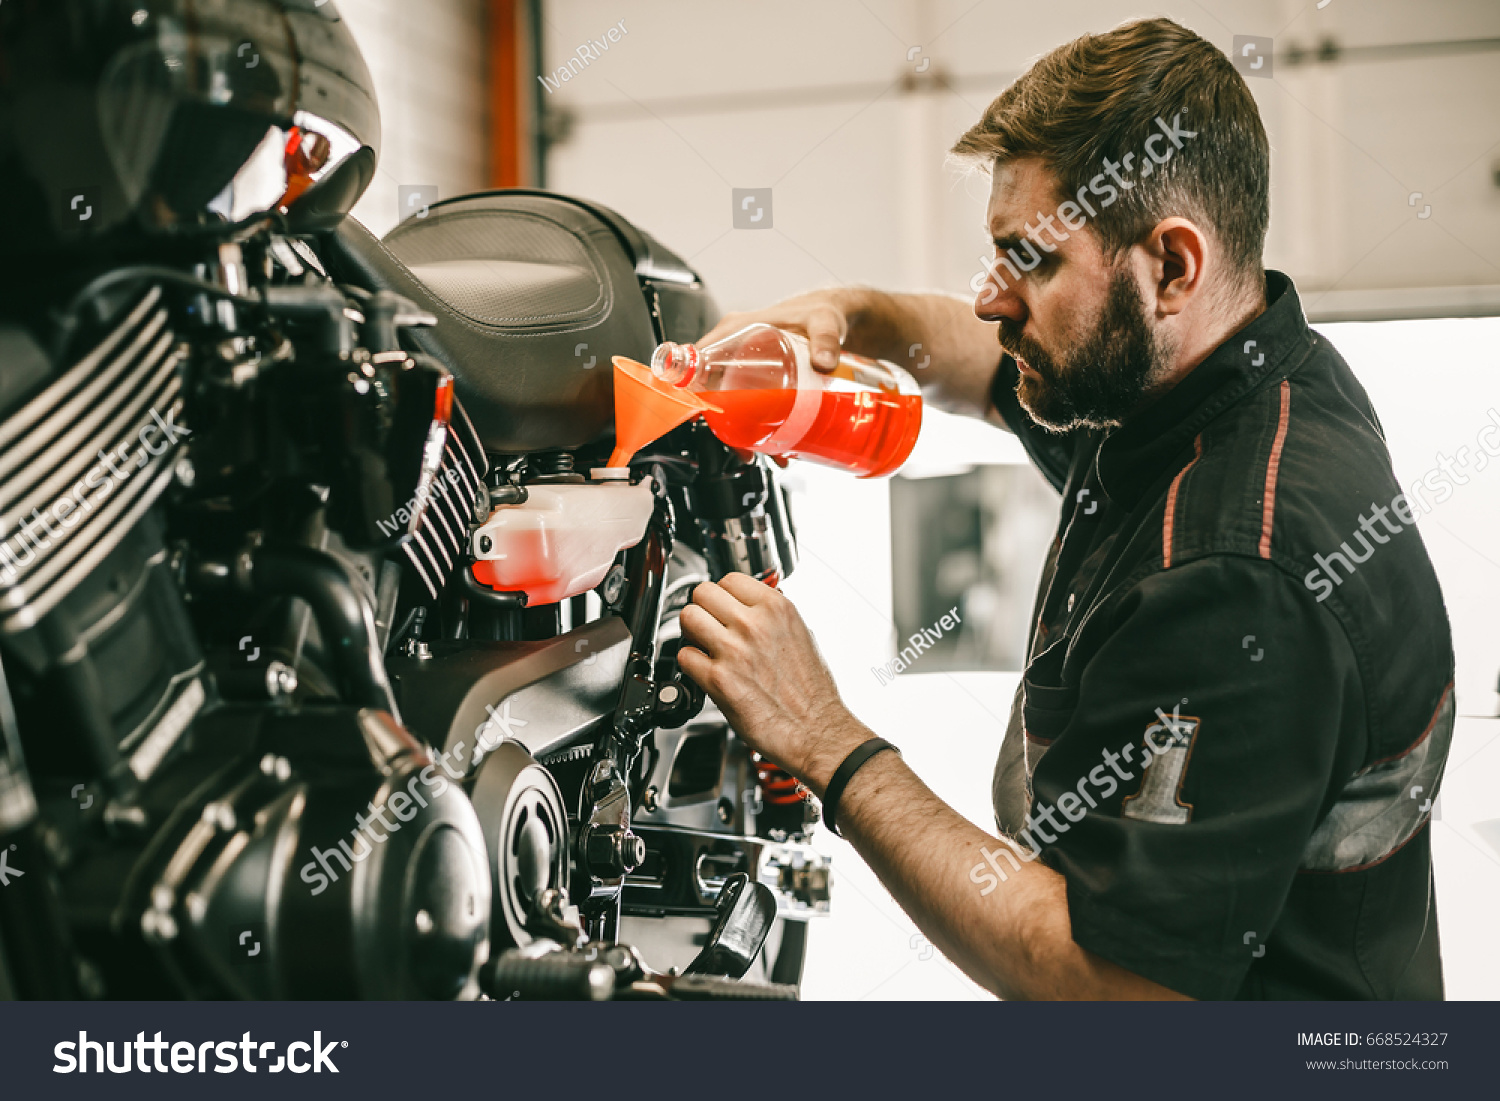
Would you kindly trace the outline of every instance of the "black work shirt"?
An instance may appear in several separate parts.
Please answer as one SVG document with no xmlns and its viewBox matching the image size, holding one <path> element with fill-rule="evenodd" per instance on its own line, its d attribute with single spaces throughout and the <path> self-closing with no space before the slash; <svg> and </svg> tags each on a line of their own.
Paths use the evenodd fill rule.
<svg viewBox="0 0 1500 1101">
<path fill-rule="evenodd" d="M 1347 365 L 1325 339 L 1309 330 L 1290 279 L 1267 271 L 1268 308 L 1153 404 L 1115 430 L 1053 434 L 1039 428 L 1017 403 L 1015 362 L 1004 356 L 991 391 L 996 408 L 1064 499 L 1060 527 L 1041 576 L 1025 670 L 995 776 L 996 821 L 1066 879 L 1073 938 L 1079 945 L 1148 979 L 1195 998 L 1441 998 L 1442 990 L 1428 826 L 1454 725 L 1453 659 L 1446 607 L 1414 519 L 1429 506 L 1401 494 L 1375 412 Z"/>
</svg>

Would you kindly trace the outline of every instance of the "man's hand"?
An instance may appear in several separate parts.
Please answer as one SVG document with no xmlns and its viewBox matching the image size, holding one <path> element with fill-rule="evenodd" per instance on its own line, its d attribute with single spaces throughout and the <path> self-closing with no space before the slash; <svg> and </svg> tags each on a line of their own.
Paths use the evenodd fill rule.
<svg viewBox="0 0 1500 1101">
<path fill-rule="evenodd" d="M 845 707 L 810 632 L 791 602 L 777 590 L 743 574 L 732 573 L 718 583 L 708 582 L 696 586 L 692 602 L 681 611 L 680 622 L 687 643 L 678 653 L 679 666 L 713 698 L 743 740 L 821 795 L 839 762 L 872 734 Z"/>
<path fill-rule="evenodd" d="M 989 898 L 975 890 L 970 868 L 983 865 L 983 846 L 998 843 L 939 800 L 896 754 L 880 754 L 855 774 L 840 803 L 840 828 L 930 939 L 979 983 L 1005 997 L 1148 998 L 1177 995 L 1080 948 L 1072 939 L 1065 883 L 1059 874 L 1039 863 L 1017 863 Z M 687 645 L 678 652 L 679 665 L 716 701 L 741 739 L 822 795 L 836 766 L 872 733 L 846 710 L 808 629 L 791 603 L 778 591 L 742 574 L 730 574 L 718 583 L 700 583 L 680 620 Z"/>
<path fill-rule="evenodd" d="M 829 371 L 836 366 L 843 345 L 849 333 L 849 310 L 848 295 L 838 290 L 821 290 L 797 296 L 762 310 L 726 314 L 715 327 L 698 341 L 700 347 L 713 343 L 751 324 L 763 323 L 785 330 L 798 332 L 808 337 L 814 366 Z"/>
<path fill-rule="evenodd" d="M 836 366 L 841 349 L 871 358 L 886 360 L 910 371 L 922 389 L 926 403 L 951 412 L 990 420 L 994 425 L 1005 427 L 993 410 L 989 391 L 1001 358 L 997 326 L 977 318 L 966 299 L 938 294 L 892 294 L 858 286 L 830 288 L 798 295 L 764 309 L 729 314 L 697 342 L 701 348 L 756 322 L 803 334 L 809 339 L 814 367 L 829 372 Z"/>
</svg>

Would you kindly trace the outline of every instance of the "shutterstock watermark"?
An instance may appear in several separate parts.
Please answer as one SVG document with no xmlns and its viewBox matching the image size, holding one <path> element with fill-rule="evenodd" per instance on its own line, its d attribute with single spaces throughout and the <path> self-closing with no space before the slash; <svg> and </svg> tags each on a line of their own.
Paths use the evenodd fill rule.
<svg viewBox="0 0 1500 1101">
<path fill-rule="evenodd" d="M 980 896 L 988 896 L 1023 864 L 1037 860 L 1044 845 L 1054 843 L 1089 812 L 1137 776 L 1137 772 L 1121 767 L 1122 762 L 1133 764 L 1138 745 L 1129 742 L 1118 753 L 1105 749 L 1101 751 L 1102 763 L 1092 768 L 1073 788 L 1059 795 L 1055 804 L 1037 804 L 1026 818 L 1026 827 L 1015 837 L 1000 836 L 998 849 L 981 848 L 982 861 L 974 863 L 969 872 L 970 881 L 981 886 Z M 1180 704 L 1169 715 L 1156 708 L 1157 721 L 1147 726 L 1138 767 L 1143 778 L 1139 793 L 1128 798 L 1121 816 L 1160 822 L 1170 817 L 1170 809 L 1158 804 L 1175 803 L 1176 788 L 1200 720 L 1180 714 Z M 1008 870 L 999 863 L 1002 857 L 1009 862 Z"/>
<path fill-rule="evenodd" d="M 0 583 L 14 581 L 19 568 L 30 566 L 41 552 L 49 550 L 62 537 L 48 521 L 54 521 L 65 532 L 104 503 L 115 490 L 151 461 L 176 447 L 179 441 L 191 435 L 191 430 L 175 423 L 176 409 L 169 409 L 165 419 L 153 408 L 138 430 L 134 440 L 128 439 L 110 452 L 97 451 L 98 461 L 47 509 L 34 508 L 30 519 L 17 517 L 19 527 L 12 535 L 6 536 L 7 522 L 0 516 Z M 139 443 L 131 460 L 132 443 Z"/>
<path fill-rule="evenodd" d="M 1184 112 L 1178 112 L 1170 123 L 1159 116 L 1154 120 L 1160 132 L 1151 133 L 1143 144 L 1144 155 L 1137 160 L 1136 153 L 1126 152 L 1118 162 L 1106 157 L 1103 161 L 1103 170 L 1078 189 L 1074 198 L 1062 202 L 1052 215 L 1037 212 L 1037 224 L 1024 223 L 1025 234 L 1017 244 L 996 255 L 978 257 L 983 269 L 970 280 L 970 288 L 987 305 L 1009 285 L 998 270 L 1002 265 L 1014 281 L 1038 267 L 1045 253 L 1051 253 L 1072 234 L 1055 228 L 1058 221 L 1069 231 L 1076 233 L 1085 227 L 1089 217 L 1098 217 L 1098 210 L 1089 200 L 1090 195 L 1099 200 L 1098 209 L 1106 209 L 1118 201 L 1122 193 L 1133 189 L 1141 179 L 1148 178 L 1175 156 L 1199 132 L 1183 129 L 1181 123 Z M 1022 246 L 1029 257 L 1029 262 L 1017 252 Z M 1043 231 L 1050 235 L 1051 241 L 1042 238 Z"/>
<path fill-rule="evenodd" d="M 1305 585 L 1321 603 L 1362 564 L 1370 559 L 1377 548 L 1416 523 L 1419 515 L 1425 515 L 1454 496 L 1456 487 L 1469 484 L 1471 474 L 1484 470 L 1492 457 L 1500 457 L 1500 412 L 1493 407 L 1486 411 L 1489 421 L 1476 434 L 1473 448 L 1464 444 L 1450 457 L 1440 450 L 1435 457 L 1435 464 L 1391 500 L 1388 506 L 1372 502 L 1367 512 L 1357 515 L 1358 527 L 1338 549 L 1326 555 L 1315 554 L 1316 567 L 1305 575 Z M 1350 545 L 1356 541 L 1365 553 L 1359 554 Z M 1431 493 L 1435 499 L 1429 503 L 1426 493 Z"/>
<path fill-rule="evenodd" d="M 436 753 L 436 759 L 410 778 L 404 788 L 394 789 L 379 806 L 371 802 L 367 804 L 367 813 L 357 813 L 349 841 L 340 840 L 334 848 L 320 850 L 315 846 L 311 849 L 312 858 L 299 871 L 300 878 L 312 888 L 311 894 L 317 896 L 372 854 L 375 846 L 385 842 L 432 800 L 441 798 L 451 783 L 464 779 L 465 771 L 450 764 L 450 758 L 463 763 L 466 743 L 460 739 L 451 750 Z M 528 725 L 527 721 L 511 714 L 511 702 L 507 699 L 500 709 L 486 704 L 487 718 L 475 728 L 475 750 L 470 764 L 499 746 L 504 740 L 516 738 L 516 729 Z M 386 817 L 387 810 L 396 817 L 394 822 Z M 419 785 L 428 792 L 424 797 Z M 377 824 L 387 832 L 376 829 Z"/>
<path fill-rule="evenodd" d="M 341 1073 L 331 1057 L 336 1048 L 349 1048 L 348 1040 L 323 1042 L 323 1032 L 314 1030 L 311 1041 L 293 1041 L 285 1046 L 284 1055 L 276 1055 L 277 1041 L 256 1041 L 248 1030 L 237 1040 L 192 1042 L 163 1040 L 159 1030 L 150 1041 L 140 1031 L 133 1040 L 119 1041 L 121 1060 L 115 1061 L 116 1040 L 90 1040 L 87 1031 L 79 1031 L 77 1040 L 61 1041 L 54 1046 L 54 1074 L 88 1074 L 165 1073 L 188 1074 L 249 1072 Z"/>
</svg>

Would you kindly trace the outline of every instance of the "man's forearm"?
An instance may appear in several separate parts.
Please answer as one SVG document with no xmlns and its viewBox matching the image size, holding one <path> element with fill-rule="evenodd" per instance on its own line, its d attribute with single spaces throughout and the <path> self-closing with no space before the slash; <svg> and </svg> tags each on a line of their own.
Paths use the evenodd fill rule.
<svg viewBox="0 0 1500 1101">
<path fill-rule="evenodd" d="M 985 847 L 1004 844 L 966 821 L 935 796 L 895 753 L 883 751 L 858 768 L 840 798 L 837 819 L 844 832 L 927 936 L 976 980 L 1005 997 L 1171 997 L 1172 993 L 1086 951 L 1073 941 L 1064 879 L 1043 865 L 1018 860 L 987 894 L 981 886 Z M 750 746 L 800 779 L 822 798 L 841 763 L 872 734 L 847 710 L 805 624 L 782 592 L 742 574 L 699 584 L 679 616 L 686 645 L 677 652 L 680 665 L 714 699 L 733 728 Z"/>
<path fill-rule="evenodd" d="M 1003 998 L 1134 999 L 1177 998 L 1181 996 L 1085 950 L 1072 940 L 1064 877 L 1039 863 L 1013 859 L 998 851 L 1005 843 L 975 827 L 936 796 L 896 754 L 879 753 L 853 777 L 839 804 L 839 827 L 929 939 L 976 981 Z M 975 867 L 1002 871 L 979 877 L 997 882 L 987 895 L 969 873 Z"/>
<path fill-rule="evenodd" d="M 989 387 L 1000 359 L 996 326 L 978 319 L 967 299 L 941 294 L 896 294 L 856 286 L 838 291 L 850 327 L 845 346 L 851 351 L 896 363 L 912 372 L 930 403 L 952 412 L 982 417 L 990 410 Z"/>
</svg>

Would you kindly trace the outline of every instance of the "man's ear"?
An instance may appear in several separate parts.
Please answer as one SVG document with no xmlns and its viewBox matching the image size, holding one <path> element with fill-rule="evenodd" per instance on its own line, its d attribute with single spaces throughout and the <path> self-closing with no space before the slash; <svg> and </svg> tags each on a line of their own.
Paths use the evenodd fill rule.
<svg viewBox="0 0 1500 1101">
<path fill-rule="evenodd" d="M 1154 287 L 1157 313 L 1165 316 L 1178 314 L 1204 293 L 1206 274 L 1205 267 L 1210 249 L 1206 234 L 1196 224 L 1185 218 L 1173 216 L 1158 223 L 1142 245 L 1147 257 L 1150 283 Z"/>
</svg>

